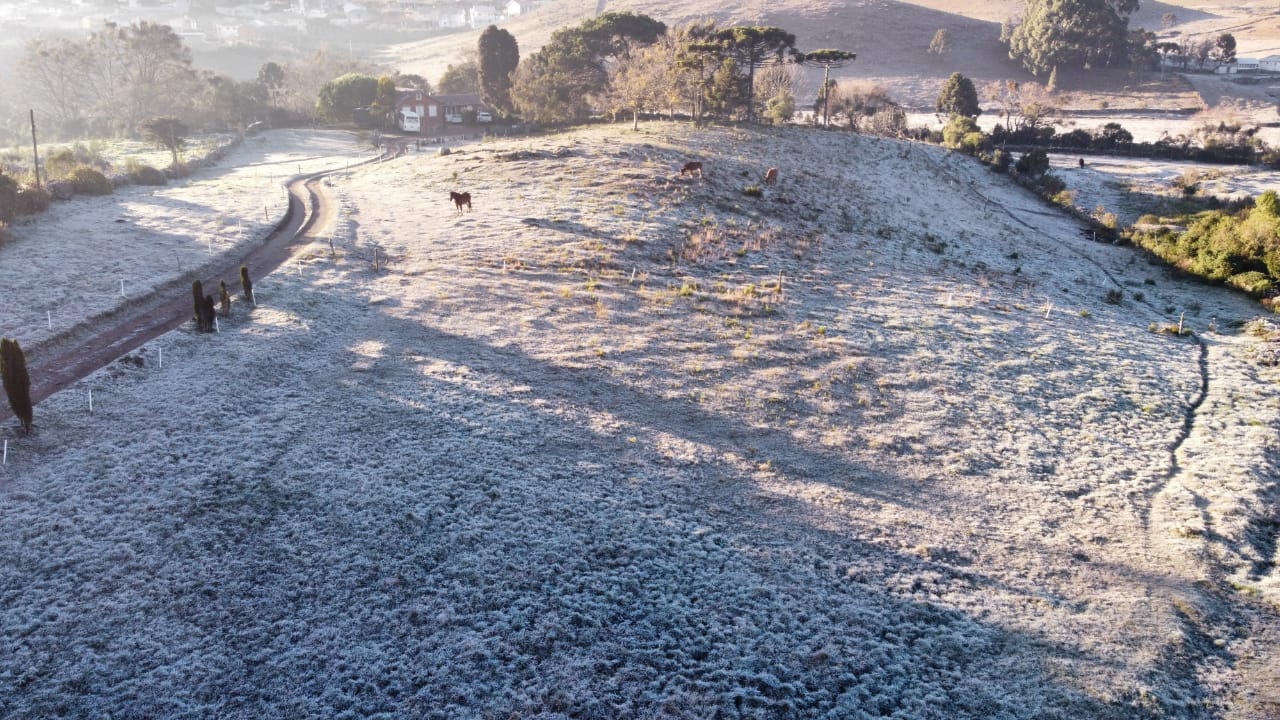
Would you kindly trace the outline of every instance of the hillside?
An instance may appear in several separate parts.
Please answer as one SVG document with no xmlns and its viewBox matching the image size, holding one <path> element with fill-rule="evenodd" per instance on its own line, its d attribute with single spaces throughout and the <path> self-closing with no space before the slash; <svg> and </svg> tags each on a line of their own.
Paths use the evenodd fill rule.
<svg viewBox="0 0 1280 720">
<path fill-rule="evenodd" d="M 835 75 L 871 79 L 886 85 L 898 101 L 914 108 L 931 109 L 942 82 L 953 72 L 961 72 L 978 83 L 1006 79 L 1025 81 L 1035 79 L 1009 60 L 998 40 L 1001 22 L 1020 13 L 1024 3 L 1005 0 L 989 3 L 937 0 L 910 3 L 893 0 L 793 0 L 729 4 L 698 0 L 678 3 L 667 0 L 616 0 L 600 4 L 592 0 L 558 0 L 539 10 L 510 20 L 502 26 L 516 37 L 523 56 L 540 49 L 555 29 L 575 25 L 596 13 L 599 4 L 609 11 L 640 11 L 673 26 L 709 17 L 722 25 L 743 24 L 776 25 L 796 34 L 800 50 L 834 47 L 858 52 L 858 60 Z M 1128 111 L 1175 110 L 1182 111 L 1224 105 L 1254 112 L 1262 108 L 1270 111 L 1276 102 L 1268 86 L 1244 86 L 1210 80 L 1193 86 L 1179 77 L 1132 76 L 1125 72 L 1089 72 L 1060 78 L 1065 94 L 1058 99 L 1067 107 L 1095 111 L 1101 107 Z M 1229 31 L 1236 37 L 1241 56 L 1280 53 L 1280 18 L 1275 17 L 1273 4 L 1256 0 L 1225 6 L 1187 0 L 1176 3 L 1143 2 L 1130 25 L 1158 31 L 1163 39 L 1212 36 Z M 403 70 L 437 80 L 447 65 L 474 53 L 479 30 L 390 47 L 379 59 Z M 942 59 L 926 52 L 935 31 L 944 27 L 949 31 L 954 49 Z M 820 73 L 811 77 L 811 92 L 820 84 Z"/>
<path fill-rule="evenodd" d="M 1259 718 L 1280 712 L 1275 521 L 1280 370 L 1254 362 L 1263 341 L 1240 327 L 1259 310 L 1240 297 L 1173 277 L 1127 249 L 1089 242 L 1073 222 L 969 159 L 932 147 L 837 133 L 651 126 L 637 134 L 612 126 L 408 156 L 332 178 L 342 217 L 290 268 L 258 282 L 259 308 L 238 305 L 217 336 L 183 330 L 166 336 L 163 368 L 150 345 L 38 406 L 36 436 L 9 439 L 9 462 L 0 469 L 0 547 L 3 553 L 0 716 L 635 717 Z M 782 177 L 757 198 L 742 193 L 771 163 Z M 475 210 L 457 213 L 446 191 L 470 190 Z M 678 177 L 688 159 L 703 161 L 707 178 Z M 1192 335 L 1153 332 L 1184 317 Z"/>
</svg>

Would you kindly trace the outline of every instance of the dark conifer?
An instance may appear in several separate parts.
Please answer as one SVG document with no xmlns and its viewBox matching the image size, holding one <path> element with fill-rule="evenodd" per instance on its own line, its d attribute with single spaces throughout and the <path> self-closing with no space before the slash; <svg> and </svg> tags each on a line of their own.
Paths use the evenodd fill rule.
<svg viewBox="0 0 1280 720">
<path fill-rule="evenodd" d="M 221 307 L 222 313 L 224 317 L 229 317 L 231 309 L 231 300 L 225 281 L 221 280 L 219 282 L 219 302 Z"/>
<path fill-rule="evenodd" d="M 0 374 L 10 406 L 26 433 L 31 433 L 33 414 L 33 407 L 30 395 L 30 382 L 26 366 L 25 357 L 17 341 L 9 338 L 0 338 Z"/>
<path fill-rule="evenodd" d="M 242 265 L 240 269 L 240 277 L 244 296 L 246 300 L 253 302 L 252 285 L 249 275 L 248 269 L 246 265 Z"/>
<path fill-rule="evenodd" d="M 213 332 L 215 325 L 215 305 L 211 295 L 205 295 L 202 302 L 201 326 L 201 330 L 205 332 Z"/>
<path fill-rule="evenodd" d="M 202 306 L 204 294 L 201 281 L 197 279 L 193 281 L 192 285 L 193 307 L 193 319 L 199 328 L 203 329 L 202 316 Z"/>
</svg>

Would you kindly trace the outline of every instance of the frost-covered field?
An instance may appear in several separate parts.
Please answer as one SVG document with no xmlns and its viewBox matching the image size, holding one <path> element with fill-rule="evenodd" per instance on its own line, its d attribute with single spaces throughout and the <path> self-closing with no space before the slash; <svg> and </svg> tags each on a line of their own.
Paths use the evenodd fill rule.
<svg viewBox="0 0 1280 720">
<path fill-rule="evenodd" d="M 1000 718 L 1265 717 L 1280 710 L 1276 554 L 1280 374 L 1249 360 L 1262 340 L 1238 328 L 1259 310 L 1241 298 L 1172 278 L 1130 250 L 1086 242 L 1070 220 L 969 160 L 933 148 L 835 133 L 705 130 L 658 124 L 637 135 L 617 126 L 406 158 L 353 171 L 330 185 L 341 219 L 295 263 L 258 283 L 258 309 L 238 304 L 218 335 L 173 332 L 38 406 L 35 437 L 9 437 L 9 464 L 0 469 L 0 715 L 100 717 L 799 717 Z M 782 177 L 758 199 L 742 194 L 772 164 Z M 706 179 L 680 179 L 675 171 L 690 158 L 705 162 Z M 475 210 L 457 214 L 446 191 L 470 190 Z M 1150 332 L 1184 318 L 1193 335 Z"/>
<path fill-rule="evenodd" d="M 55 202 L 47 213 L 22 219 L 11 228 L 11 240 L 0 246 L 0 335 L 17 337 L 26 349 L 57 336 L 93 317 L 102 316 L 168 282 L 191 274 L 225 254 L 237 255 L 259 240 L 277 223 L 289 206 L 283 184 L 291 176 L 356 163 L 374 156 L 373 149 L 359 144 L 352 133 L 279 130 L 246 139 L 218 163 L 163 187 L 127 186 L 106 197 L 79 196 L 68 202 Z"/>
<path fill-rule="evenodd" d="M 1075 196 L 1075 205 L 1090 212 L 1101 206 L 1116 215 L 1122 227 L 1132 225 L 1144 214 L 1162 214 L 1163 208 L 1181 196 L 1181 182 L 1191 181 L 1196 184 L 1198 195 L 1236 200 L 1256 197 L 1267 190 L 1280 188 L 1280 171 L 1241 165 L 1227 165 L 1109 156 L 1086 156 L 1086 167 L 1078 166 L 1079 154 L 1051 155 L 1052 172 L 1060 177 Z"/>
</svg>

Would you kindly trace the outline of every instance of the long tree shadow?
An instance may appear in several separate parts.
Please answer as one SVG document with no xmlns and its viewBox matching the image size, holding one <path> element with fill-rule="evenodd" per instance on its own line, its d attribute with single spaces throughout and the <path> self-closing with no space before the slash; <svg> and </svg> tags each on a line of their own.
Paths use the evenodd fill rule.
<svg viewBox="0 0 1280 720">
<path fill-rule="evenodd" d="M 1136 704 L 1135 688 L 1122 686 L 1125 666 L 946 606 L 947 591 L 980 593 L 988 579 L 977 569 L 922 558 L 866 536 L 826 529 L 813 506 L 791 498 L 760 499 L 743 448 L 754 445 L 787 477 L 838 485 L 889 503 L 925 505 L 932 500 L 891 475 L 702 409 L 649 395 L 621 382 L 391 315 L 393 305 L 335 299 L 331 290 L 319 287 L 301 290 L 280 315 L 315 316 L 224 337 L 221 355 L 236 364 L 234 384 L 212 375 L 187 378 L 191 403 L 150 391 L 131 396 L 129 413 L 170 422 L 161 454 L 142 433 L 105 430 L 93 458 L 112 458 L 107 471 L 83 467 L 85 455 L 50 456 L 48 473 L 0 505 L 0 550 L 15 560 L 5 577 L 5 625 L 22 631 L 0 635 L 0 672 L 16 680 L 0 698 L 0 715 L 70 715 L 304 717 L 713 717 L 1112 718 L 1213 715 L 1210 711 Z M 317 308 L 349 302 L 349 315 L 326 315 Z M 1177 689 L 1198 699 L 1205 691 L 1189 679 Z"/>
</svg>

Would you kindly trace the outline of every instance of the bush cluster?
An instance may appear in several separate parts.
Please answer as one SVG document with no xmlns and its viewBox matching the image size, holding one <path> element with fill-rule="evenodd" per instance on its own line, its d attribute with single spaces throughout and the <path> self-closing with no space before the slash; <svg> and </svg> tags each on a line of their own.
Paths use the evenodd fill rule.
<svg viewBox="0 0 1280 720">
<path fill-rule="evenodd" d="M 1166 226 L 1132 232 L 1132 241 L 1180 269 L 1211 281 L 1224 283 L 1237 288 L 1257 298 L 1272 294 L 1280 277 L 1280 202 L 1275 191 L 1268 191 L 1255 200 L 1253 207 L 1234 211 L 1218 209 L 1202 211 L 1176 220 L 1187 228 L 1184 232 L 1178 232 Z"/>
<path fill-rule="evenodd" d="M 129 174 L 135 184 L 150 186 L 161 186 L 167 184 L 168 178 L 164 172 L 152 166 L 146 165 L 141 165 Z"/>
<path fill-rule="evenodd" d="M 67 181 L 70 182 L 76 193 L 88 195 L 110 195 L 114 190 L 113 184 L 103 173 L 96 169 L 87 165 L 82 165 L 73 169 L 67 176 Z"/>
<path fill-rule="evenodd" d="M 16 215 L 32 215 L 41 213 L 47 210 L 51 203 L 52 197 L 48 189 L 44 187 L 23 186 L 18 189 L 16 197 Z"/>
</svg>

